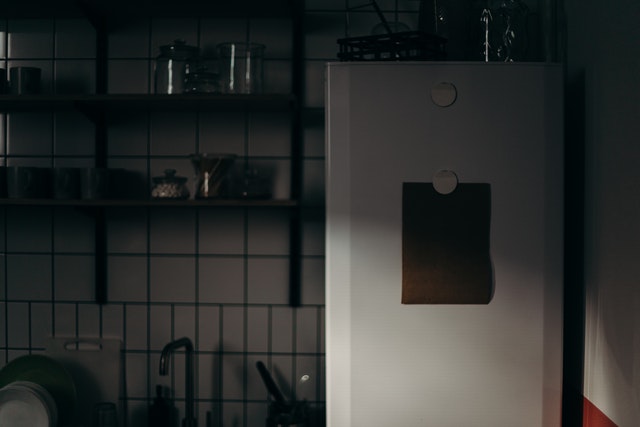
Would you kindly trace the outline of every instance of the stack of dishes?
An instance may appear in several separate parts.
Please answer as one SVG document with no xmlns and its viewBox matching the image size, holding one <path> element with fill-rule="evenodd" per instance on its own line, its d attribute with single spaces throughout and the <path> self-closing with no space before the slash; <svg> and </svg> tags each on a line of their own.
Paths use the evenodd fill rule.
<svg viewBox="0 0 640 427">
<path fill-rule="evenodd" d="M 52 358 L 42 355 L 26 355 L 13 360 L 0 370 L 0 426 L 23 427 L 49 427 L 66 426 L 70 424 L 74 418 L 76 402 L 76 389 L 72 378 L 62 365 Z"/>
<path fill-rule="evenodd" d="M 23 427 L 53 427 L 57 426 L 57 420 L 58 416 L 56 403 L 50 393 L 43 387 L 33 382 L 27 381 L 16 381 L 0 389 L 0 426 Z"/>
</svg>

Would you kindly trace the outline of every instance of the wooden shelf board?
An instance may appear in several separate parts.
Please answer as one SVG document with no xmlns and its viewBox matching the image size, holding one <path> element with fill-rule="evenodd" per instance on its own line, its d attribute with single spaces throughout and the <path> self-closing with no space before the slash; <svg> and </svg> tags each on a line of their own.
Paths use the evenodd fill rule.
<svg viewBox="0 0 640 427">
<path fill-rule="evenodd" d="M 58 95 L 54 94 L 20 95 L 5 94 L 0 96 L 0 111 L 9 112 L 19 112 L 71 109 L 77 109 L 102 110 L 106 111 L 117 110 L 182 111 L 214 110 L 235 111 L 287 111 L 292 109 L 295 104 L 295 97 L 290 94 L 179 94 L 175 95 L 159 94 L 152 94 Z"/>
<path fill-rule="evenodd" d="M 110 19 L 117 20 L 124 16 L 129 17 L 148 17 L 169 18 L 203 16 L 218 17 L 280 17 L 291 16 L 291 2 L 296 0 L 271 0 L 267 1 L 259 0 L 183 0 L 178 3 L 170 0 L 24 0 L 22 1 L 8 1 L 0 6 L 0 16 L 7 18 L 69 18 L 82 17 L 85 11 L 89 10 L 94 14 Z"/>
<path fill-rule="evenodd" d="M 0 200 L 0 206 L 31 206 L 54 207 L 77 207 L 81 208 L 106 207 L 245 207 L 249 208 L 254 207 L 261 207 L 286 208 L 299 206 L 297 200 L 279 199 L 194 199 L 183 200 L 177 199 L 167 199 L 123 200 L 118 199 L 90 200 L 70 200 L 44 199 L 28 199 L 6 198 Z"/>
</svg>

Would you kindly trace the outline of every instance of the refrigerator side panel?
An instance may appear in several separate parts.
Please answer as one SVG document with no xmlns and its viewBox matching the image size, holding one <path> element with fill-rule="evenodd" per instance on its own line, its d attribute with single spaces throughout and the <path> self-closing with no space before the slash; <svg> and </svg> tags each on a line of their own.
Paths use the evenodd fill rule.
<svg viewBox="0 0 640 427">
<path fill-rule="evenodd" d="M 326 341 L 326 391 L 333 398 L 327 401 L 327 426 L 351 426 L 351 333 L 350 268 L 351 264 L 350 247 L 350 164 L 351 160 L 349 152 L 349 99 L 341 95 L 349 90 L 349 73 L 344 69 L 328 70 L 326 81 L 326 129 L 331 130 L 329 138 L 334 142 L 330 145 L 326 145 L 327 174 L 326 178 L 327 194 L 326 206 L 327 214 L 332 220 L 326 223 L 326 282 L 331 285 L 326 287 L 326 334 L 332 338 Z"/>
<path fill-rule="evenodd" d="M 341 200 L 342 209 L 328 208 L 327 253 L 349 254 L 348 277 L 341 277 L 332 265 L 334 258 L 327 259 L 327 318 L 334 322 L 335 309 L 342 308 L 340 323 L 349 330 L 349 375 L 339 379 L 349 390 L 350 423 L 342 424 L 357 427 L 384 425 L 458 427 L 560 426 L 562 251 L 562 157 L 561 98 L 548 91 L 561 89 L 560 67 L 539 65 L 423 63 L 403 64 L 329 64 L 328 156 L 328 203 Z M 491 256 L 494 269 L 494 294 L 489 304 L 444 305 L 404 305 L 400 303 L 402 275 L 402 184 L 406 182 L 431 182 L 433 174 L 442 169 L 454 171 L 461 183 L 489 183 L 491 188 Z M 431 89 L 440 82 L 451 82 L 457 90 L 456 102 L 446 108 L 437 105 L 431 100 Z M 327 344 L 328 360 L 341 357 L 332 351 L 337 343 L 328 327 Z M 349 82 L 339 93 L 332 92 L 334 72 Z M 348 216 L 348 237 L 337 236 L 334 222 L 343 223 Z M 332 128 L 336 107 L 347 123 L 337 129 Z M 327 399 L 331 408 L 345 401 L 334 399 L 334 387 L 329 386 Z M 337 161 L 335 149 L 348 156 Z M 349 300 L 334 298 L 337 290 Z M 336 380 L 329 371 L 328 385 Z M 342 330 L 337 340 L 346 338 Z"/>
</svg>

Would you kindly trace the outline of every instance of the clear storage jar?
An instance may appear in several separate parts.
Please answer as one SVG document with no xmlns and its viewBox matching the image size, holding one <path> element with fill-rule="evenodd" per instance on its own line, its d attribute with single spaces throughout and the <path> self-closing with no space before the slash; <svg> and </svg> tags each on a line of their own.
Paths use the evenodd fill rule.
<svg viewBox="0 0 640 427">
<path fill-rule="evenodd" d="M 217 74 L 211 72 L 198 70 L 198 71 L 191 73 L 187 76 L 185 88 L 185 93 L 216 93 L 220 92 L 219 85 L 219 78 Z"/>
<path fill-rule="evenodd" d="M 220 69 L 221 89 L 223 93 L 233 93 L 248 94 L 261 93 L 263 90 L 263 62 L 265 45 L 258 43 L 229 42 L 222 43 L 217 46 L 220 59 Z"/>
<path fill-rule="evenodd" d="M 186 79 L 190 71 L 195 65 L 199 56 L 199 48 L 187 45 L 185 41 L 181 40 L 175 40 L 173 44 L 165 45 L 160 47 L 160 55 L 156 58 L 155 71 L 155 93 L 160 94 L 179 94 L 184 92 Z"/>
</svg>

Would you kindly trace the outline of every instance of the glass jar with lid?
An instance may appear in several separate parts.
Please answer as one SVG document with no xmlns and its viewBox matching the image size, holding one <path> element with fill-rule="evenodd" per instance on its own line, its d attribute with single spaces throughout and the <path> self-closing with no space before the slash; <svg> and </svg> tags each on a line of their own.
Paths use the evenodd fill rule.
<svg viewBox="0 0 640 427">
<path fill-rule="evenodd" d="M 199 47 L 187 45 L 184 40 L 175 40 L 172 44 L 160 46 L 160 55 L 156 58 L 155 71 L 155 93 L 160 94 L 176 94 L 183 93 L 185 88 L 185 82 L 191 68 L 195 66 L 199 56 Z"/>
<path fill-rule="evenodd" d="M 152 177 L 153 185 L 151 195 L 153 199 L 187 199 L 189 196 L 189 192 L 186 185 L 187 178 L 185 177 L 176 176 L 176 169 L 166 169 L 164 176 Z"/>
</svg>

